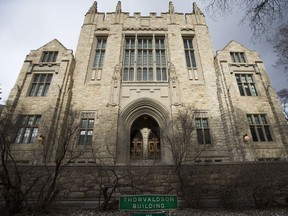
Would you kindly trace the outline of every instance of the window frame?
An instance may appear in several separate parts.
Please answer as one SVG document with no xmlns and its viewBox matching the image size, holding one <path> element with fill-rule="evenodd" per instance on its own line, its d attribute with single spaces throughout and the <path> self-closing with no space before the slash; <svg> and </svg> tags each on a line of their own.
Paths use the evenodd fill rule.
<svg viewBox="0 0 288 216">
<path fill-rule="evenodd" d="M 190 69 L 193 68 L 197 68 L 197 64 L 195 52 L 194 43 L 194 36 L 189 36 L 191 37 L 185 36 L 183 37 L 182 38 L 183 44 L 185 57 L 186 65 L 186 67 Z"/>
<path fill-rule="evenodd" d="M 164 35 L 127 35 L 124 40 L 123 61 L 123 71 L 122 82 L 168 82 L 167 52 L 166 45 L 166 39 Z"/>
<path fill-rule="evenodd" d="M 52 82 L 53 77 L 53 73 L 34 73 L 32 79 L 29 90 L 28 96 L 31 97 L 44 97 L 48 94 L 50 86 Z M 44 79 L 41 78 L 44 77 Z"/>
<path fill-rule="evenodd" d="M 195 117 L 195 125 L 197 141 L 198 145 L 211 145 L 212 143 L 211 130 L 210 126 L 209 119 L 208 117 Z M 206 124 L 204 126 L 203 121 L 206 120 Z M 199 125 L 197 121 L 198 121 L 199 119 L 200 125 Z M 201 137 L 199 136 L 200 134 L 201 136 Z M 208 130 L 208 133 L 207 132 Z M 208 135 L 208 138 L 207 136 Z"/>
<path fill-rule="evenodd" d="M 15 139 L 15 143 L 18 144 L 34 144 L 36 141 L 37 137 L 39 133 L 39 127 L 41 120 L 42 116 L 40 115 L 20 115 L 19 121 L 17 134 Z"/>
<path fill-rule="evenodd" d="M 84 146 L 89 145 L 90 147 L 93 143 L 94 130 L 95 122 L 95 118 L 90 116 L 86 116 L 84 117 L 82 116 L 81 120 L 80 118 L 79 133 L 78 142 L 78 146 Z M 87 121 L 86 122 L 86 123 L 83 122 Z M 94 123 L 91 123 L 92 122 Z"/>
<path fill-rule="evenodd" d="M 237 84 L 239 92 L 241 96 L 259 96 L 256 86 L 256 85 L 253 74 L 245 73 L 235 73 L 235 77 Z M 244 76 L 244 80 L 243 82 L 243 78 Z"/>
<path fill-rule="evenodd" d="M 243 63 L 247 63 L 247 59 L 245 53 L 246 52 L 230 52 L 230 56 L 233 63 L 241 63 L 239 64 Z"/>
<path fill-rule="evenodd" d="M 56 62 L 58 55 L 59 52 L 57 51 L 43 51 L 42 54 L 40 62 L 43 63 L 49 63 Z"/>
<path fill-rule="evenodd" d="M 273 142 L 273 137 L 271 128 L 269 123 L 268 120 L 267 114 L 260 113 L 254 114 L 247 113 L 246 116 L 253 142 Z M 256 117 L 257 115 L 257 119 Z"/>
<path fill-rule="evenodd" d="M 105 55 L 107 47 L 107 41 L 108 37 L 106 36 L 97 36 L 96 38 L 95 53 L 94 59 L 93 62 L 93 66 L 91 66 L 95 69 L 102 69 L 104 64 L 105 59 Z"/>
</svg>

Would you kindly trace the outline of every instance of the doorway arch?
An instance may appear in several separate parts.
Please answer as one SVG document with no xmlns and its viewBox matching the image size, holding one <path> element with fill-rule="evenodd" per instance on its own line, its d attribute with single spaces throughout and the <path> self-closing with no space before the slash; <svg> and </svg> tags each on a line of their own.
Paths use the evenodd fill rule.
<svg viewBox="0 0 288 216">
<path fill-rule="evenodd" d="M 168 109 L 160 102 L 150 98 L 140 98 L 135 100 L 124 107 L 120 112 L 118 128 L 118 142 L 117 146 L 118 156 L 118 163 L 123 163 L 123 164 L 135 161 L 136 163 L 140 162 L 141 164 L 145 161 L 149 163 L 149 154 L 153 150 L 157 152 L 156 156 L 153 158 L 157 158 L 157 163 L 166 164 L 169 160 L 169 152 L 167 152 L 167 148 L 164 148 L 164 144 L 160 139 L 160 132 L 165 125 L 170 116 Z M 133 150 L 133 146 L 130 144 L 134 141 L 138 141 L 140 140 L 139 144 L 142 149 L 142 154 L 139 155 L 133 160 L 134 157 L 131 152 L 137 150 Z M 150 151 L 147 144 L 146 152 L 144 152 L 143 145 L 143 139 L 146 132 L 147 141 L 155 141 L 155 143 L 152 150 L 152 144 Z M 143 121 L 145 116 L 147 118 L 146 123 Z M 134 149 L 138 145 L 134 143 Z M 134 138 L 138 138 L 138 140 L 134 140 Z M 150 157 L 152 158 L 152 152 Z M 141 163 L 141 158 L 143 159 Z M 139 157 L 139 160 L 136 158 Z M 144 130 L 146 127 L 146 131 Z M 148 160 L 144 160 L 147 158 Z M 155 159 L 151 160 L 155 161 Z"/>
<path fill-rule="evenodd" d="M 141 160 L 154 159 L 161 159 L 161 155 L 160 132 L 160 128 L 156 120 L 152 117 L 148 115 L 144 114 L 135 119 L 133 123 L 132 124 L 130 131 L 130 159 L 137 159 Z"/>
</svg>

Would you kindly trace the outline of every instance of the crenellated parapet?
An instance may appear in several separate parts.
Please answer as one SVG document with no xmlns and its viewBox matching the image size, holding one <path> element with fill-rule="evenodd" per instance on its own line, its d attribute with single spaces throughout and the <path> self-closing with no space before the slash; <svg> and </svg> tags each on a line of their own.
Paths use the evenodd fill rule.
<svg viewBox="0 0 288 216">
<path fill-rule="evenodd" d="M 132 16 L 127 12 L 122 12 L 121 1 L 118 1 L 116 7 L 115 12 L 106 13 L 98 12 L 97 7 L 97 2 L 94 2 L 90 9 L 86 14 L 84 24 L 104 25 L 117 24 L 122 24 L 124 28 L 127 26 L 131 26 L 131 23 L 134 24 L 135 28 L 143 27 L 144 26 L 154 28 L 161 26 L 163 27 L 163 24 L 166 23 L 166 25 L 181 25 L 185 26 L 202 25 L 206 25 L 205 17 L 195 2 L 193 4 L 191 9 L 191 13 L 179 13 L 175 11 L 173 3 L 169 2 L 168 12 L 161 12 L 159 16 L 156 12 L 152 12 L 148 15 L 143 15 L 139 12 L 134 12 Z"/>
</svg>

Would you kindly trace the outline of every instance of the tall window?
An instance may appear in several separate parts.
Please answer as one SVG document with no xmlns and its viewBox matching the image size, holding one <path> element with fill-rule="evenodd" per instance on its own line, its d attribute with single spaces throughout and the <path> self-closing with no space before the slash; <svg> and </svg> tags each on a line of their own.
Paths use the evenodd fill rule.
<svg viewBox="0 0 288 216">
<path fill-rule="evenodd" d="M 195 68 L 196 66 L 196 62 L 194 53 L 193 42 L 193 38 L 183 38 L 184 48 L 185 52 L 186 64 L 188 68 Z"/>
<path fill-rule="evenodd" d="M 238 63 L 245 63 L 246 61 L 245 57 L 244 52 L 230 52 L 230 55 L 233 62 Z"/>
<path fill-rule="evenodd" d="M 195 121 L 196 125 L 197 135 L 198 144 L 211 144 L 210 131 L 208 122 L 208 118 L 196 118 Z"/>
<path fill-rule="evenodd" d="M 50 74 L 34 74 L 33 81 L 32 81 L 29 93 L 29 96 L 46 96 L 48 92 L 51 83 L 52 77 L 54 75 Z"/>
<path fill-rule="evenodd" d="M 35 143 L 37 137 L 39 124 L 41 119 L 41 116 L 39 115 L 22 115 L 20 119 L 20 123 L 15 143 Z"/>
<path fill-rule="evenodd" d="M 123 81 L 167 81 L 167 64 L 166 55 L 165 42 L 164 37 L 137 37 L 139 38 L 131 37 L 127 37 L 125 40 L 124 63 Z"/>
<path fill-rule="evenodd" d="M 97 38 L 97 43 L 95 51 L 95 57 L 93 67 L 96 68 L 102 68 L 103 66 L 104 59 L 105 55 L 106 45 L 107 38 Z"/>
<path fill-rule="evenodd" d="M 236 79 L 239 90 L 241 96 L 256 96 L 258 95 L 255 87 L 255 83 L 252 74 L 235 74 Z"/>
<path fill-rule="evenodd" d="M 247 117 L 253 141 L 256 142 L 262 142 L 273 141 L 272 136 L 270 130 L 269 124 L 268 123 L 266 114 L 247 114 Z"/>
<path fill-rule="evenodd" d="M 44 51 L 42 55 L 41 62 L 56 62 L 57 56 L 58 55 L 58 51 Z"/>
<path fill-rule="evenodd" d="M 125 45 L 124 63 L 124 67 L 123 80 L 126 81 L 133 81 L 134 79 L 134 68 L 135 50 L 135 38 L 126 38 Z"/>
<path fill-rule="evenodd" d="M 80 124 L 80 131 L 78 144 L 81 145 L 91 145 L 92 143 L 93 134 L 94 124 L 94 118 L 82 118 Z"/>
</svg>

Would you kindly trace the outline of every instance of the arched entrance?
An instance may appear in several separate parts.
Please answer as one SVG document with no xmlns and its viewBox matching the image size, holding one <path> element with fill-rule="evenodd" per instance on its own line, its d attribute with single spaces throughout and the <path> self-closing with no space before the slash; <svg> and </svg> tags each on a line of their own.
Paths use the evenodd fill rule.
<svg viewBox="0 0 288 216">
<path fill-rule="evenodd" d="M 145 114 L 140 116 L 136 118 L 131 127 L 130 132 L 130 159 L 146 160 L 149 159 L 161 159 L 161 155 L 160 134 L 160 129 L 158 124 L 156 120 L 150 116 Z"/>
</svg>

